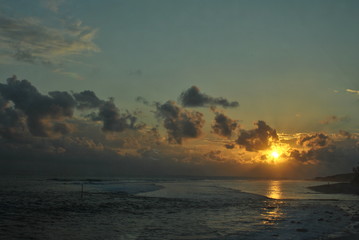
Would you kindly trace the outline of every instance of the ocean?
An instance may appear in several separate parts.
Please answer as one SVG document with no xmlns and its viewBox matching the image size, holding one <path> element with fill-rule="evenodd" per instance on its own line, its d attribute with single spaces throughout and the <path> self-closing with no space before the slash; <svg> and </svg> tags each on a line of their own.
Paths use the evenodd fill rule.
<svg viewBox="0 0 359 240">
<path fill-rule="evenodd" d="M 338 194 L 321 194 L 308 189 L 307 187 L 323 184 L 323 182 L 290 180 L 256 180 L 185 178 L 144 178 L 50 179 L 2 178 L 0 185 L 0 239 L 143 239 L 292 239 L 339 239 L 359 232 L 359 209 L 358 204 L 359 196 Z"/>
</svg>

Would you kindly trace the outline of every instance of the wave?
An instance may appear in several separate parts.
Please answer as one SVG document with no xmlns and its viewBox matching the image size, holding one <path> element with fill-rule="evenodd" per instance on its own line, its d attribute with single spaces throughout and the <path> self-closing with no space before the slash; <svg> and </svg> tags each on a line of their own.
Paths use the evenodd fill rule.
<svg viewBox="0 0 359 240">
<path fill-rule="evenodd" d="M 249 199 L 269 199 L 266 197 L 258 194 L 254 194 L 240 191 L 240 190 L 228 188 L 223 186 L 215 185 L 209 182 L 193 181 L 189 181 L 185 182 L 180 182 L 162 183 L 158 184 L 164 188 L 154 191 L 137 194 L 141 196 L 152 197 L 168 198 L 185 199 L 213 200 L 215 199 L 222 200 Z"/>
</svg>

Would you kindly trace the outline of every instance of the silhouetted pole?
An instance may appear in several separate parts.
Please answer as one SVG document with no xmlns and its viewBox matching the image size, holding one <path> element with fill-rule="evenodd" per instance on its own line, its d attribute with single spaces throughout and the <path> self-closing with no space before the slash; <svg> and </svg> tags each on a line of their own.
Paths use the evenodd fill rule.
<svg viewBox="0 0 359 240">
<path fill-rule="evenodd" d="M 84 184 L 82 182 L 81 187 L 81 199 L 83 199 L 83 186 Z"/>
</svg>

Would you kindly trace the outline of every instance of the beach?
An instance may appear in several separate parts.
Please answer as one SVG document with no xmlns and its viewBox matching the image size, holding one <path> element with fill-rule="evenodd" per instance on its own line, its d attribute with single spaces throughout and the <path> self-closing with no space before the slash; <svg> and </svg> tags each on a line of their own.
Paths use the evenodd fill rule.
<svg viewBox="0 0 359 240">
<path fill-rule="evenodd" d="M 338 195 L 338 199 L 275 199 L 265 195 L 237 190 L 235 186 L 246 188 L 276 184 L 283 187 L 295 185 L 298 192 L 304 190 L 307 182 L 285 182 L 225 180 L 190 180 L 186 179 L 176 180 L 123 179 L 119 180 L 94 181 L 72 180 L 66 181 L 40 180 L 5 184 L 0 191 L 0 235 L 5 239 L 157 239 L 326 239 L 343 239 L 357 233 L 359 225 L 359 211 L 356 198 L 346 199 L 346 195 Z M 307 196 L 315 196 L 314 192 L 307 192 Z M 81 184 L 84 184 L 84 190 L 81 194 Z"/>
</svg>

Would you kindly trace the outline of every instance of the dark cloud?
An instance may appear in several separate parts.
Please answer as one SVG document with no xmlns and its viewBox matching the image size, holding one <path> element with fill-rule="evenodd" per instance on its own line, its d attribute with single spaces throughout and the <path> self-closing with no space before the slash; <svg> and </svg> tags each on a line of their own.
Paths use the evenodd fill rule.
<svg viewBox="0 0 359 240">
<path fill-rule="evenodd" d="M 16 59 L 18 61 L 26 62 L 31 63 L 35 63 L 37 61 L 36 57 L 33 56 L 30 51 L 26 50 L 16 49 L 16 51 L 14 55 L 13 54 L 14 59 Z"/>
<path fill-rule="evenodd" d="M 295 150 L 291 151 L 290 155 L 290 159 L 291 158 L 303 163 L 314 163 L 317 161 L 321 163 L 328 162 L 335 162 L 337 153 L 335 146 L 331 146 L 329 147 L 318 149 L 311 149 L 307 151 L 303 151 Z"/>
<path fill-rule="evenodd" d="M 211 161 L 215 161 L 222 162 L 228 160 L 226 159 L 222 156 L 222 155 L 220 150 L 214 150 L 209 152 L 205 154 L 204 153 L 204 158 L 206 158 L 210 160 Z"/>
<path fill-rule="evenodd" d="M 134 100 L 137 100 L 135 101 L 143 104 L 147 106 L 151 105 L 150 104 L 149 101 L 144 98 L 144 97 L 139 96 Z"/>
<path fill-rule="evenodd" d="M 324 147 L 328 145 L 330 141 L 330 137 L 322 133 L 316 133 L 314 134 L 307 134 L 301 135 L 297 142 L 297 144 L 301 145 L 302 146 L 313 148 L 313 149 L 320 148 Z"/>
<path fill-rule="evenodd" d="M 256 129 L 248 130 L 241 130 L 238 138 L 236 141 L 237 144 L 244 147 L 248 151 L 254 152 L 267 149 L 271 147 L 271 143 L 278 140 L 278 136 L 275 129 L 273 129 L 269 126 L 263 121 L 259 121 L 254 125 L 258 125 Z"/>
<path fill-rule="evenodd" d="M 216 114 L 213 125 L 212 126 L 213 132 L 221 136 L 223 136 L 229 138 L 230 138 L 238 126 L 238 125 L 237 121 L 231 119 L 227 116 L 222 113 L 217 112 L 214 114 Z"/>
<path fill-rule="evenodd" d="M 296 149 L 291 151 L 289 156 L 290 158 L 303 163 L 309 162 L 311 159 L 314 160 L 313 155 L 313 151 L 300 151 Z"/>
<path fill-rule="evenodd" d="M 104 101 L 99 99 L 94 92 L 89 90 L 86 90 L 79 93 L 73 93 L 73 95 L 75 99 L 77 102 L 77 108 L 80 109 L 89 109 L 98 108 L 105 103 L 104 102 Z"/>
<path fill-rule="evenodd" d="M 315 164 L 321 166 L 329 166 L 329 169 L 335 169 L 335 172 L 341 172 L 350 171 L 351 166 L 357 164 L 357 160 L 359 156 L 359 151 L 352 146 L 356 143 L 352 142 L 347 144 L 344 146 L 334 145 L 334 144 L 321 148 L 312 148 L 308 150 L 292 150 L 289 156 L 290 159 L 306 164 Z"/>
<path fill-rule="evenodd" d="M 104 131 L 121 132 L 125 130 L 126 129 L 139 129 L 144 127 L 144 125 L 142 124 L 137 124 L 137 117 L 132 115 L 128 113 L 124 114 L 121 115 L 118 108 L 115 105 L 112 99 L 103 104 L 99 109 L 98 117 L 95 120 L 99 119 L 103 121 L 103 126 L 102 130 Z"/>
<path fill-rule="evenodd" d="M 26 128 L 25 123 L 25 119 L 24 115 L 20 112 L 11 107 L 9 102 L 7 101 L 0 95 L 0 136 L 7 139 L 13 139 L 21 136 L 23 132 L 24 132 Z"/>
<path fill-rule="evenodd" d="M 54 122 L 52 126 L 52 130 L 55 134 L 64 135 L 70 134 L 70 133 L 74 132 L 75 128 L 74 125 L 64 122 Z"/>
<path fill-rule="evenodd" d="M 235 144 L 225 144 L 224 146 L 226 147 L 224 148 L 231 149 L 235 148 Z"/>
<path fill-rule="evenodd" d="M 347 117 L 340 117 L 333 115 L 332 115 L 321 121 L 320 120 L 320 124 L 326 125 L 334 123 L 347 121 L 350 119 Z"/>
<path fill-rule="evenodd" d="M 26 116 L 26 121 L 29 131 L 35 136 L 50 136 L 53 130 L 52 121 L 72 117 L 76 103 L 72 96 L 68 93 L 59 91 L 49 92 L 49 95 L 41 95 L 38 91 L 28 80 L 17 80 L 15 76 L 14 77 L 7 79 L 7 84 L 0 84 L 0 93 L 5 100 L 13 102 L 14 106 L 14 109 L 19 110 Z"/>
<path fill-rule="evenodd" d="M 350 171 L 351 167 L 356 164 L 359 156 L 359 150 L 356 146 L 356 139 L 348 138 L 332 138 L 322 133 L 318 133 L 314 134 L 308 134 L 300 136 L 297 143 L 310 149 L 298 150 L 296 149 L 292 150 L 288 156 L 290 159 L 306 164 L 312 164 L 316 165 L 318 169 L 323 169 L 323 166 L 325 171 L 334 171 L 334 173 L 346 172 Z M 347 132 L 342 132 L 346 137 Z"/>
<path fill-rule="evenodd" d="M 88 109 L 98 109 L 98 113 L 93 112 L 87 115 L 93 120 L 103 122 L 103 131 L 110 132 L 108 131 L 120 132 L 126 129 L 139 129 L 144 127 L 144 124 L 139 124 L 136 116 L 128 112 L 121 114 L 112 99 L 108 101 L 104 101 L 98 98 L 94 92 L 88 90 L 78 93 L 71 94 L 67 92 L 55 91 L 50 92 L 46 95 L 41 94 L 28 80 L 17 80 L 15 76 L 8 79 L 6 84 L 0 84 L 0 89 L 1 103 L 3 106 L 0 114 L 2 115 L 2 133 L 5 134 L 7 128 L 7 134 L 14 132 L 14 126 L 10 126 L 10 122 L 16 125 L 21 114 L 25 120 L 27 128 L 32 135 L 43 137 L 52 137 L 59 136 L 73 132 L 75 128 L 75 126 L 65 121 L 72 119 L 75 109 L 85 110 Z M 13 108 L 7 108 L 4 107 L 7 102 L 13 103 Z"/>
<path fill-rule="evenodd" d="M 180 107 L 171 101 L 167 101 L 166 103 L 162 104 L 157 103 L 157 110 L 156 115 L 164 120 L 163 124 L 167 131 L 168 135 L 168 142 L 173 143 L 182 144 L 183 139 L 190 138 L 198 138 L 201 134 L 201 130 L 204 124 L 203 114 L 195 111 L 191 112 L 185 110 Z"/>
<path fill-rule="evenodd" d="M 179 98 L 181 104 L 185 107 L 201 107 L 214 105 L 218 105 L 226 108 L 229 107 L 238 107 L 239 103 L 236 101 L 230 102 L 226 99 L 221 97 L 217 98 L 214 98 L 205 94 L 200 92 L 199 88 L 195 86 L 193 86 L 186 90 L 186 91 L 182 92 Z"/>
</svg>

